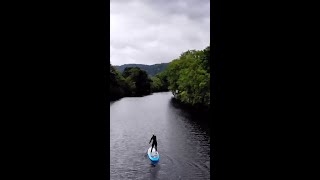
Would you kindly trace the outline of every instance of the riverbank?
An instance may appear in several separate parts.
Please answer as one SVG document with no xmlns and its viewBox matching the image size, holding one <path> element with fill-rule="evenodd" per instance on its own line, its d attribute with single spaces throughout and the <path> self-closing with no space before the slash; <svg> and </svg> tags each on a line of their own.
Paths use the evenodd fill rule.
<svg viewBox="0 0 320 180">
<path fill-rule="evenodd" d="M 173 96 L 170 101 L 171 103 L 175 108 L 182 109 L 185 111 L 189 112 L 191 115 L 196 116 L 209 116 L 212 108 L 199 104 L 194 105 L 188 104 L 182 102 L 178 99 Z M 141 95 L 130 96 L 116 97 L 110 97 L 109 95 L 109 102 L 114 102 L 119 100 L 123 98 L 130 97 L 142 97 L 140 98 L 147 96 L 152 95 L 156 93 L 170 92 L 171 93 L 170 91 L 156 91 L 158 92 L 153 92 L 149 94 Z"/>
<path fill-rule="evenodd" d="M 174 107 L 185 110 L 191 113 L 196 115 L 199 114 L 204 115 L 202 114 L 209 115 L 211 110 L 211 108 L 210 107 L 199 104 L 194 105 L 188 104 L 182 102 L 178 99 L 174 97 L 172 97 L 171 102 Z"/>
<path fill-rule="evenodd" d="M 112 96 L 114 97 L 109 96 L 109 102 L 111 102 L 119 100 L 126 97 L 143 97 L 151 95 L 155 93 L 168 92 L 170 91 L 155 91 L 157 92 L 153 92 L 149 94 L 139 95 L 125 96 L 120 97 L 116 97 Z"/>
</svg>

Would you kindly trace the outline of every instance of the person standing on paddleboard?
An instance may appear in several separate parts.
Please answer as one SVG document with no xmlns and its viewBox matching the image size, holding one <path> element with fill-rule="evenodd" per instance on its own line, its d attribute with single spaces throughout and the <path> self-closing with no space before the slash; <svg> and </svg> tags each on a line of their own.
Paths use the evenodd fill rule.
<svg viewBox="0 0 320 180">
<path fill-rule="evenodd" d="M 157 140 L 155 135 L 153 133 L 153 135 L 150 140 L 149 143 L 150 144 L 153 139 L 151 151 L 151 153 L 153 148 L 155 145 L 155 149 L 157 152 Z"/>
</svg>

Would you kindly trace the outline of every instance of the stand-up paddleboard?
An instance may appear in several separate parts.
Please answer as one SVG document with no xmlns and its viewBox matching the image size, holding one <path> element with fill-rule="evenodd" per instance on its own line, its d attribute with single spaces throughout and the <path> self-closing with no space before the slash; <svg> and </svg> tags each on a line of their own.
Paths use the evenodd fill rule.
<svg viewBox="0 0 320 180">
<path fill-rule="evenodd" d="M 150 147 L 147 152 L 148 156 L 151 161 L 155 162 L 159 161 L 160 155 L 159 154 L 155 149 L 155 148 L 152 149 L 152 153 L 151 151 L 151 147 Z"/>
</svg>

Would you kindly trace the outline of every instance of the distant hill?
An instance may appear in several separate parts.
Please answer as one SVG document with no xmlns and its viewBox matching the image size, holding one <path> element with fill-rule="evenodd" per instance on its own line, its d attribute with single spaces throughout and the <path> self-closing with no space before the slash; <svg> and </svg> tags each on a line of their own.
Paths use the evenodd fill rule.
<svg viewBox="0 0 320 180">
<path fill-rule="evenodd" d="M 163 63 L 159 64 L 150 65 L 140 64 L 126 64 L 118 66 L 117 65 L 113 66 L 122 73 L 126 67 L 138 67 L 143 70 L 147 72 L 149 76 L 153 76 L 165 70 L 169 63 Z"/>
</svg>

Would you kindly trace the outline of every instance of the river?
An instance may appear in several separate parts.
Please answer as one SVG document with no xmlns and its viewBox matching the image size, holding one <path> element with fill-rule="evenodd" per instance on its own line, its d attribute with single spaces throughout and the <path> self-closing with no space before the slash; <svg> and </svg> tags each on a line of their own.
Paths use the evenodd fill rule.
<svg viewBox="0 0 320 180">
<path fill-rule="evenodd" d="M 163 93 L 155 93 L 151 95 L 142 97 L 133 97 L 123 98 L 114 102 L 110 102 L 110 179 L 170 179 L 174 180 L 179 179 L 210 179 L 210 131 L 206 118 L 199 116 L 193 116 L 181 108 L 177 107 L 172 100 L 172 94 L 168 91 Z M 150 145 L 148 144 L 153 132 L 156 134 L 158 143 L 158 151 L 160 155 L 160 161 L 156 164 L 152 164 L 148 158 L 146 153 Z"/>
</svg>

